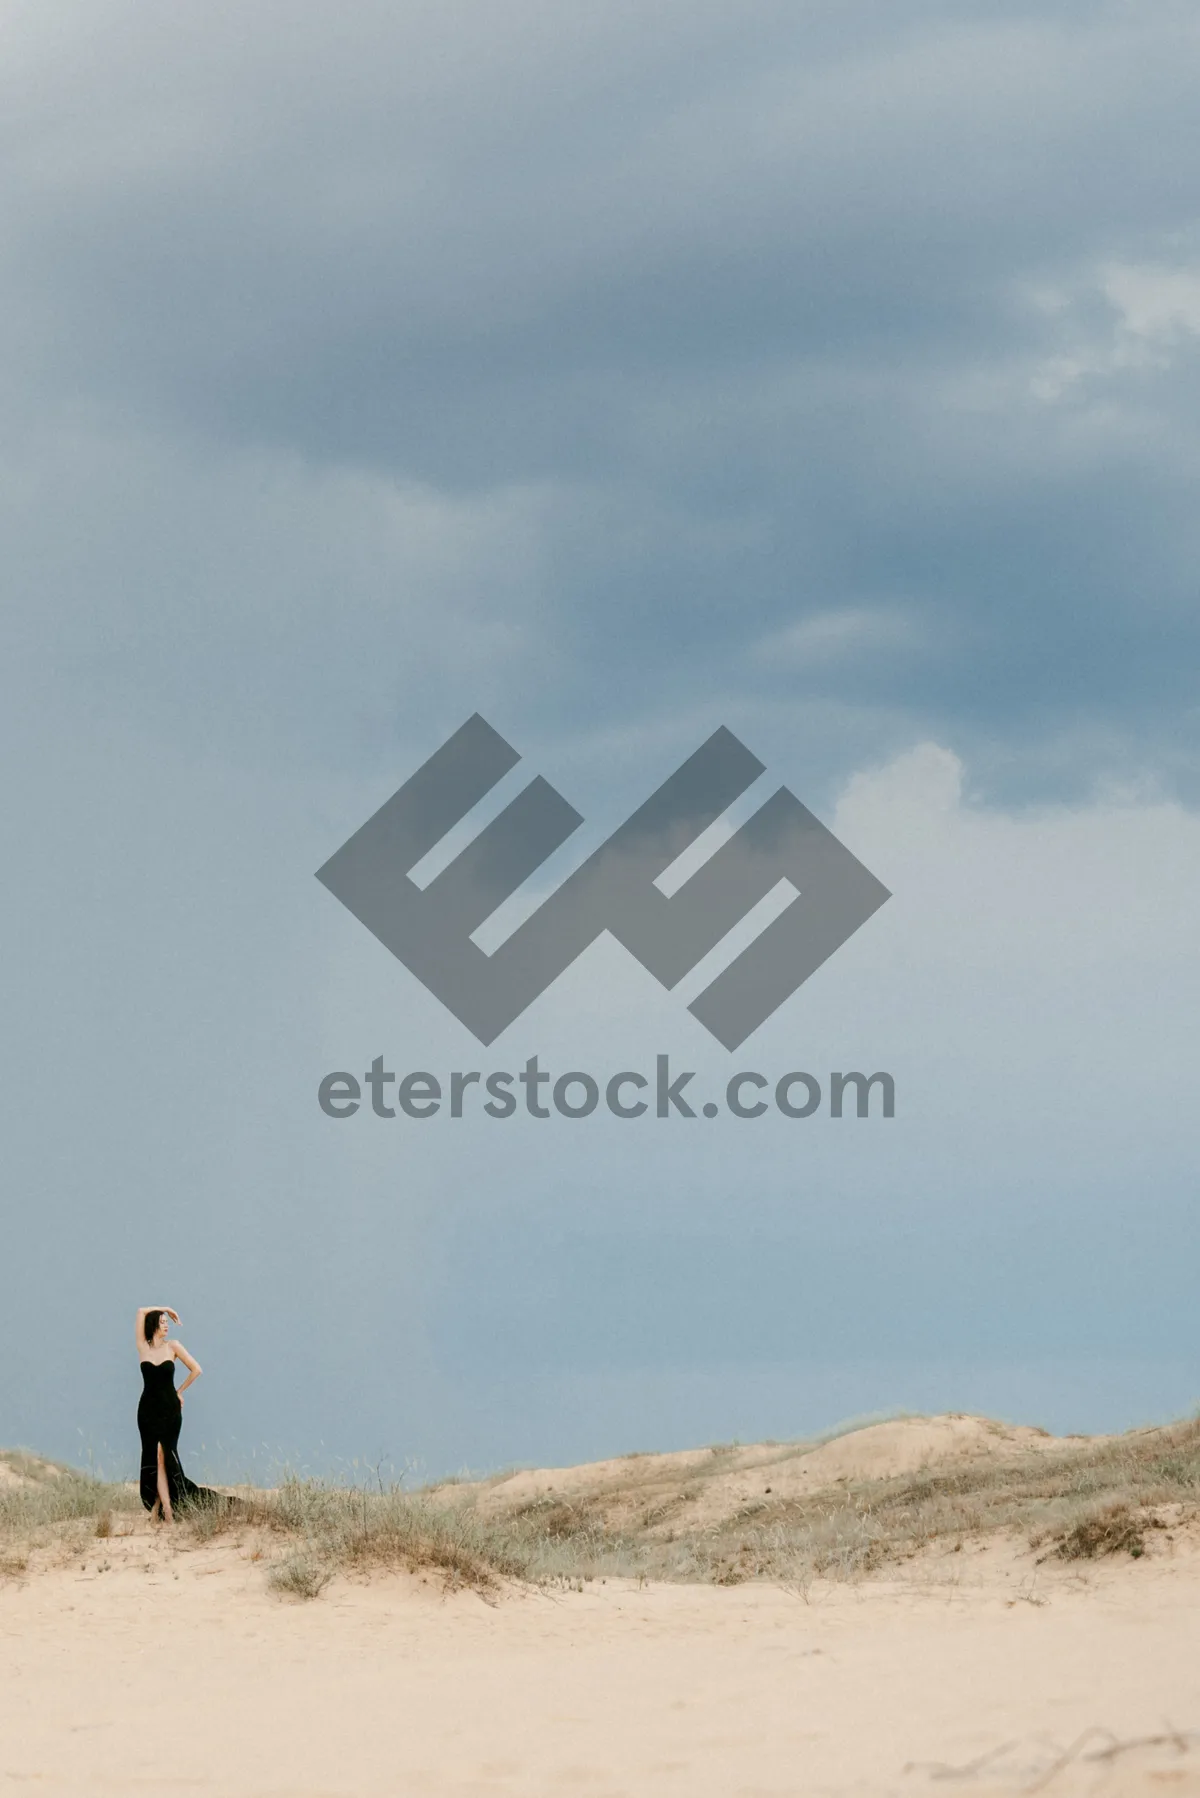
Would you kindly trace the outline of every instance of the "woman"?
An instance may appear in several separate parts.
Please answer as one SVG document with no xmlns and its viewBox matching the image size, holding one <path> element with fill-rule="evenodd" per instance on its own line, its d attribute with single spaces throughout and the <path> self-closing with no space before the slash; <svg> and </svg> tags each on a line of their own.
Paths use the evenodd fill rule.
<svg viewBox="0 0 1200 1798">
<path fill-rule="evenodd" d="M 178 1325 L 178 1314 L 169 1307 L 140 1308 L 136 1315 L 135 1340 L 143 1377 L 143 1391 L 136 1416 L 141 1439 L 140 1495 L 144 1506 L 151 1514 L 171 1523 L 177 1503 L 222 1503 L 222 1496 L 192 1483 L 183 1472 L 176 1450 L 182 1422 L 182 1395 L 203 1370 L 182 1344 L 169 1338 L 169 1319 Z M 174 1362 L 182 1361 L 189 1374 L 178 1388 L 174 1387 Z"/>
</svg>

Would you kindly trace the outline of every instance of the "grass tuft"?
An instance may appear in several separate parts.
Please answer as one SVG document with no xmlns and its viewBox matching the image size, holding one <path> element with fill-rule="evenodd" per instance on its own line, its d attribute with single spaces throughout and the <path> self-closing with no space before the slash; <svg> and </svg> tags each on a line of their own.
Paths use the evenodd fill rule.
<svg viewBox="0 0 1200 1798">
<path fill-rule="evenodd" d="M 306 1600 L 316 1599 L 332 1577 L 332 1572 L 308 1554 L 296 1553 L 268 1568 L 268 1586 L 279 1593 Z"/>
<path fill-rule="evenodd" d="M 1118 1501 L 1109 1503 L 1081 1518 L 1069 1528 L 1058 1533 L 1052 1551 L 1057 1557 L 1067 1561 L 1104 1556 L 1127 1552 L 1136 1559 L 1145 1553 L 1146 1519 L 1133 1511 L 1128 1503 Z"/>
</svg>

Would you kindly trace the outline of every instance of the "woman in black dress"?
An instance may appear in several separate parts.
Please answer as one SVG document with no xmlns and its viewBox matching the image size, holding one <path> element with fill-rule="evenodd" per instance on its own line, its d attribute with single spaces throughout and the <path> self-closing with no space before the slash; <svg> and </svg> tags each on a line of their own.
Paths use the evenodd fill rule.
<svg viewBox="0 0 1200 1798">
<path fill-rule="evenodd" d="M 173 1507 L 182 1504 L 222 1502 L 221 1496 L 194 1484 L 184 1473 L 176 1450 L 182 1422 L 182 1393 L 201 1375 L 201 1367 L 182 1344 L 169 1338 L 169 1320 L 178 1324 L 178 1314 L 169 1307 L 140 1308 L 136 1315 L 135 1340 L 143 1377 L 143 1390 L 136 1417 L 141 1439 L 140 1494 L 145 1509 L 169 1522 L 173 1520 Z M 177 1360 L 188 1370 L 188 1378 L 176 1389 L 173 1369 Z"/>
</svg>

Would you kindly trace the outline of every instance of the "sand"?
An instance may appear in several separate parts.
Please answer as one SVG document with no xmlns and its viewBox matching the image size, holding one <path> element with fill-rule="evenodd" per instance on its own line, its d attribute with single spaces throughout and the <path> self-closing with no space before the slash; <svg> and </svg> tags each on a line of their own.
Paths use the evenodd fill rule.
<svg viewBox="0 0 1200 1798">
<path fill-rule="evenodd" d="M 495 1603 L 409 1575 L 336 1580 L 312 1603 L 273 1595 L 249 1540 L 194 1541 L 122 1515 L 117 1537 L 90 1540 L 80 1560 L 0 1581 L 0 1790 L 60 1796 L 138 1792 L 154 1786 L 231 1798 L 482 1798 L 482 1794 L 782 1798 L 784 1794 L 1075 1793 L 1200 1795 L 1200 1704 L 1200 1540 L 1186 1527 L 1156 1531 L 1146 1556 L 1065 1566 L 1006 1539 L 932 1552 L 859 1583 L 815 1583 L 805 1590 L 587 1583 L 582 1591 L 507 1589 Z M 886 1460 L 887 1438 L 826 1444 L 822 1478 L 837 1480 L 839 1467 Z M 935 1458 L 954 1455 L 971 1430 L 938 1430 Z M 901 1461 L 913 1450 L 913 1432 L 883 1424 Z M 1041 1452 L 1021 1436 L 1005 1452 Z"/>
</svg>

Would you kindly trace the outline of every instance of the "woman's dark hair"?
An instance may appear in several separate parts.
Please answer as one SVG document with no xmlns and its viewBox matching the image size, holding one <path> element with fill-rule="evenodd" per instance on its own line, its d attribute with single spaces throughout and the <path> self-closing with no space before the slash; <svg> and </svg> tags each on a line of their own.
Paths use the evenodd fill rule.
<svg viewBox="0 0 1200 1798">
<path fill-rule="evenodd" d="M 147 1344 L 151 1346 L 164 1313 L 161 1309 L 151 1309 L 145 1314 L 144 1323 L 144 1335 Z"/>
</svg>

